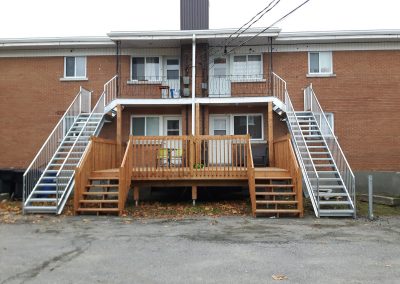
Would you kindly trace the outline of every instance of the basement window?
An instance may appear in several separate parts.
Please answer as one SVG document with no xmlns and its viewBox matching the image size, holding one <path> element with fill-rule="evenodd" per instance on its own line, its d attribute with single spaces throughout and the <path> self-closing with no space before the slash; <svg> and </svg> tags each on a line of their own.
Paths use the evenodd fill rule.
<svg viewBox="0 0 400 284">
<path fill-rule="evenodd" d="M 309 52 L 308 61 L 308 67 L 309 65 L 308 71 L 309 75 L 333 75 L 332 60 L 332 52 Z"/>
<path fill-rule="evenodd" d="M 86 61 L 87 61 L 85 56 L 66 56 L 68 57 L 64 57 L 64 79 L 80 79 L 87 80 L 86 75 Z"/>
</svg>

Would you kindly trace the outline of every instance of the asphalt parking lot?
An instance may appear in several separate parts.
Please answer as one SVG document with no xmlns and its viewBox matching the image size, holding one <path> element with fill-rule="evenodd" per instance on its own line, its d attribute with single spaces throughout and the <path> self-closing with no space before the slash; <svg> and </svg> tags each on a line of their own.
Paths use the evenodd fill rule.
<svg viewBox="0 0 400 284">
<path fill-rule="evenodd" d="M 242 217 L 209 218 L 205 217 L 179 220 L 157 220 L 109 217 L 64 217 L 44 217 L 38 221 L 21 221 L 15 224 L 0 224 L 0 283 L 280 283 L 400 283 L 400 218 L 396 217 L 382 219 L 371 222 L 365 219 L 318 219 L 311 217 L 300 219 L 277 219 Z"/>
</svg>

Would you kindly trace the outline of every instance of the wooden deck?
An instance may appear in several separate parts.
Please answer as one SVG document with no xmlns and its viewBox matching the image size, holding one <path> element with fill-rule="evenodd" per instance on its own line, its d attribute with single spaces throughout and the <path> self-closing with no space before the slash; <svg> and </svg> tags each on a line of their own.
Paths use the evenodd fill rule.
<svg viewBox="0 0 400 284">
<path fill-rule="evenodd" d="M 133 188 L 134 201 L 139 202 L 139 187 L 148 186 L 174 187 L 183 186 L 192 187 L 192 198 L 194 203 L 197 198 L 197 187 L 206 187 L 247 186 L 249 190 L 253 215 L 260 214 L 293 214 L 301 216 L 303 211 L 302 206 L 301 178 L 299 169 L 289 138 L 274 142 L 275 167 L 254 167 L 249 136 L 214 136 L 146 137 L 130 137 L 123 157 L 119 158 L 117 142 L 96 138 L 92 139 L 81 163 L 76 170 L 74 202 L 75 213 L 90 212 L 115 212 L 122 214 L 129 192 Z"/>
</svg>

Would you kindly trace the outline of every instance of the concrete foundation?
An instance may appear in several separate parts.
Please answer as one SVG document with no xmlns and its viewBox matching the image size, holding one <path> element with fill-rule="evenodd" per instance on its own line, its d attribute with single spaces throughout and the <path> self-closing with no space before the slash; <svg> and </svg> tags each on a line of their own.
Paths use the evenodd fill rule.
<svg viewBox="0 0 400 284">
<path fill-rule="evenodd" d="M 373 175 L 373 193 L 379 195 L 400 196 L 400 172 L 377 172 L 355 172 L 356 184 L 356 193 L 368 193 L 368 175 Z"/>
</svg>

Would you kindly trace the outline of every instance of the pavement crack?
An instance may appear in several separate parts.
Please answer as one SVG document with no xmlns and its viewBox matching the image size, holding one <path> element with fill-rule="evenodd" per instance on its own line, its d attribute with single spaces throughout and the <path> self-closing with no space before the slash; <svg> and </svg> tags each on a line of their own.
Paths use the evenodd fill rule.
<svg viewBox="0 0 400 284">
<path fill-rule="evenodd" d="M 55 256 L 50 259 L 43 262 L 39 265 L 25 271 L 21 272 L 6 279 L 1 282 L 0 284 L 4 284 L 9 283 L 15 280 L 19 280 L 19 283 L 23 283 L 36 277 L 43 271 L 47 269 L 50 271 L 54 271 L 54 270 L 71 261 L 79 256 L 83 253 L 90 247 L 92 240 L 88 240 L 83 247 L 78 246 L 72 250 L 62 253 L 59 255 Z"/>
</svg>

